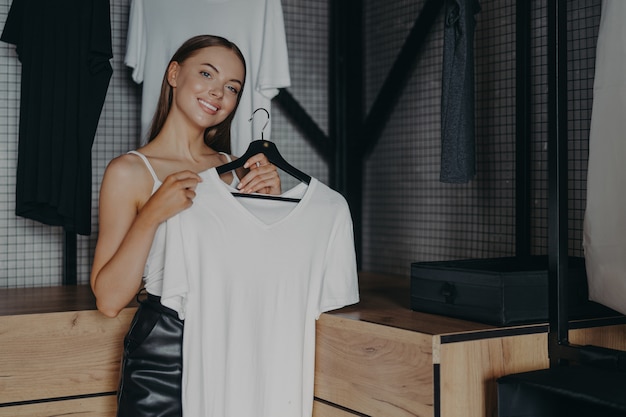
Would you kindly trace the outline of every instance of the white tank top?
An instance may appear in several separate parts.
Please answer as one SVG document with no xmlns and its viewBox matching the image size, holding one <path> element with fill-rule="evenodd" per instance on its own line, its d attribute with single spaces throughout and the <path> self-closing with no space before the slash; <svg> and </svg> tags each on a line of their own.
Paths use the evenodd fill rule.
<svg viewBox="0 0 626 417">
<path fill-rule="evenodd" d="M 162 292 L 162 288 L 164 263 L 165 231 L 166 223 L 164 222 L 158 226 L 144 269 L 143 278 L 145 290 L 152 295 L 161 296 Z M 147 157 L 138 151 L 133 150 L 127 153 L 139 156 L 144 162 L 152 177 L 154 182 L 151 194 L 155 193 L 162 183 L 157 176 Z M 239 179 L 233 170 L 233 180 L 230 185 L 235 188 L 239 182 Z M 227 153 L 220 152 L 230 163 L 231 157 Z"/>
</svg>

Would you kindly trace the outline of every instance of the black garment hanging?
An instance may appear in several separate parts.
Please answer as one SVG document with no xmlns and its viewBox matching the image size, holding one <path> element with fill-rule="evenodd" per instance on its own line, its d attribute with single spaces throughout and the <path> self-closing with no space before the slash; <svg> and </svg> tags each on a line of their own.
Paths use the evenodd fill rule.
<svg viewBox="0 0 626 417">
<path fill-rule="evenodd" d="M 48 225 L 61 226 L 70 234 L 90 235 L 92 216 L 92 146 L 111 77 L 113 72 L 110 61 L 112 52 L 110 7 L 109 0 L 69 0 L 61 3 L 42 0 L 13 0 L 0 39 L 4 42 L 14 45 L 21 67 L 20 109 L 16 185 L 15 214 Z"/>
<path fill-rule="evenodd" d="M 302 182 L 308 185 L 312 177 L 299 170 L 286 161 L 280 153 L 274 143 L 263 139 L 263 130 L 260 135 L 262 139 L 252 141 L 243 155 L 234 161 L 224 164 L 216 168 L 217 173 L 221 175 L 225 173 L 242 167 L 249 158 L 257 154 L 262 153 L 268 158 L 269 162 L 273 164 L 278 168 Z M 298 199 L 290 198 L 265 194 L 252 194 L 238 193 L 234 192 L 233 195 L 239 197 L 244 197 L 296 202 L 301 201 Z M 265 111 L 269 119 L 269 113 L 265 108 L 260 108 L 254 111 L 250 119 L 251 121 L 255 113 L 259 110 Z"/>
</svg>

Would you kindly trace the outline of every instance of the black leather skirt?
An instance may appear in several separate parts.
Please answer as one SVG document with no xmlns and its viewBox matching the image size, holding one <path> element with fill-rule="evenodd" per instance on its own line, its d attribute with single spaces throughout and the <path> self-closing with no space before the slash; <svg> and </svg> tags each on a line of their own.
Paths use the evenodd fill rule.
<svg viewBox="0 0 626 417">
<path fill-rule="evenodd" d="M 118 394 L 118 417 L 182 417 L 181 383 L 182 379 L 182 349 L 183 323 L 174 311 L 162 305 L 156 296 L 149 295 L 146 300 L 141 301 L 124 341 L 124 352 L 122 362 L 120 384 Z"/>
</svg>

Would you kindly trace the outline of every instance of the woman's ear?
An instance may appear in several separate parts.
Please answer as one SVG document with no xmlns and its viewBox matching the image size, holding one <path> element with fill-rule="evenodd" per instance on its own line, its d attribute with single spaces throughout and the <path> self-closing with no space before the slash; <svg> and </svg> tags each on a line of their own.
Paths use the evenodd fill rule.
<svg viewBox="0 0 626 417">
<path fill-rule="evenodd" d="M 169 64 L 167 72 L 167 76 L 168 82 L 169 83 L 171 87 L 176 87 L 176 77 L 177 77 L 180 66 L 179 65 L 176 61 L 174 61 Z"/>
</svg>

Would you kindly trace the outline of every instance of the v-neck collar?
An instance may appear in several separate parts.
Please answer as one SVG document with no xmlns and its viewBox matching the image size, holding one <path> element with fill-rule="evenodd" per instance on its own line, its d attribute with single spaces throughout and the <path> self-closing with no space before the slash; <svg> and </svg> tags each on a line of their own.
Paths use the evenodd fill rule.
<svg viewBox="0 0 626 417">
<path fill-rule="evenodd" d="M 288 213 L 279 219 L 270 223 L 266 223 L 243 204 L 241 200 L 247 197 L 235 197 L 231 193 L 240 191 L 222 181 L 217 172 L 216 168 L 211 168 L 198 174 L 206 181 L 210 181 L 217 191 L 231 206 L 240 211 L 254 223 L 263 228 L 271 228 L 283 223 L 295 215 L 307 204 L 313 191 L 317 184 L 317 179 L 311 177 L 311 181 L 308 185 L 305 183 L 300 183 L 280 195 L 281 197 L 296 198 L 301 200 L 298 202 L 290 202 L 266 200 L 254 200 L 260 204 L 284 204 L 294 206 Z"/>
</svg>

